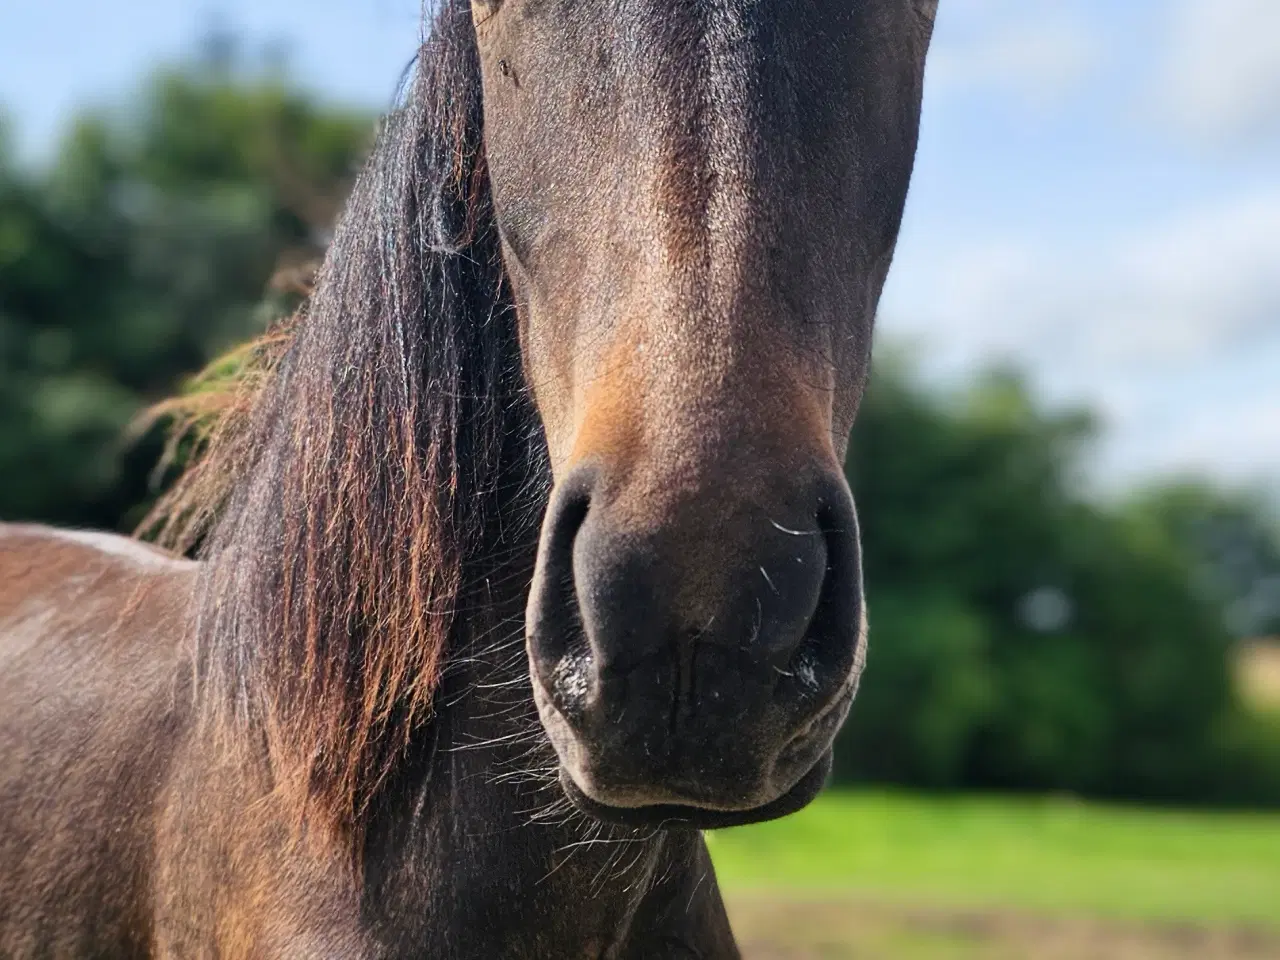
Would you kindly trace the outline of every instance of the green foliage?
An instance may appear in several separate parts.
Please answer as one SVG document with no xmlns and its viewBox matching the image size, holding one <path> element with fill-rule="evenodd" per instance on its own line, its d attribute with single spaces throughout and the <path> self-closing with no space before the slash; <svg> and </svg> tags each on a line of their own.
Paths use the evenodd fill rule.
<svg viewBox="0 0 1280 960">
<path fill-rule="evenodd" d="M 1134 521 L 1147 527 L 1155 535 L 1171 536 L 1174 546 L 1192 562 L 1197 586 L 1213 602 L 1223 608 L 1227 628 L 1240 639 L 1280 635 L 1280 519 L 1276 504 L 1257 491 L 1228 491 L 1186 478 L 1161 483 L 1137 498 L 1129 510 Z"/>
<path fill-rule="evenodd" d="M 42 176 L 25 176 L 0 152 L 0 482 L 0 518 L 127 528 L 140 517 L 139 507 L 148 495 L 148 476 L 160 450 L 158 437 L 130 449 L 123 432 L 141 408 L 172 393 L 186 375 L 232 344 L 259 331 L 284 294 L 263 299 L 274 274 L 317 255 L 373 131 L 370 117 L 318 105 L 271 76 L 236 76 L 216 64 L 185 71 L 161 71 L 151 78 L 131 112 L 85 112 L 71 126 L 50 169 Z"/>
<path fill-rule="evenodd" d="M 1231 644 L 1216 596 L 1201 588 L 1195 558 L 1177 524 L 1188 515 L 1174 500 L 1111 511 L 1083 497 L 1074 478 L 1094 425 L 1083 413 L 1054 414 L 1036 408 L 1024 386 L 1008 372 L 996 372 L 962 396 L 932 395 L 916 386 L 900 363 L 878 368 L 854 433 L 848 469 L 860 509 L 871 626 L 868 671 L 836 755 L 839 780 L 873 779 L 940 787 L 966 786 L 1055 790 L 1155 799 L 1280 802 L 1274 779 L 1261 775 L 1269 738 L 1242 716 L 1229 669 Z"/>
</svg>

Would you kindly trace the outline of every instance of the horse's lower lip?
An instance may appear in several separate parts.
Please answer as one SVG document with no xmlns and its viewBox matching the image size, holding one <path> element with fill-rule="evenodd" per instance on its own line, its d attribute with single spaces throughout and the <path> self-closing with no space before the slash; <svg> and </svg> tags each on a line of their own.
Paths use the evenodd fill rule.
<svg viewBox="0 0 1280 960">
<path fill-rule="evenodd" d="M 853 680 L 847 681 L 838 694 L 790 740 L 779 756 L 779 762 L 785 763 L 811 746 L 817 738 L 829 732 L 828 728 L 843 720 L 843 711 L 853 702 L 857 689 L 856 676 Z"/>
<path fill-rule="evenodd" d="M 831 767 L 831 752 L 827 749 L 813 767 L 787 793 L 764 805 L 747 810 L 721 810 L 674 804 L 633 807 L 619 807 L 601 803 L 586 796 L 565 769 L 560 769 L 560 781 L 563 791 L 578 810 L 595 819 L 622 826 L 661 829 L 719 829 L 757 823 L 779 818 L 797 811 L 814 799 L 823 787 Z"/>
</svg>

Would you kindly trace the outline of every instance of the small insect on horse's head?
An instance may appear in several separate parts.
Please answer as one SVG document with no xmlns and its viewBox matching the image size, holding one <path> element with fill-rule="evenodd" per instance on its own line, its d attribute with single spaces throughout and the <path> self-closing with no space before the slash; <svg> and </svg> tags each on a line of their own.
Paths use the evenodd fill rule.
<svg viewBox="0 0 1280 960">
<path fill-rule="evenodd" d="M 863 657 L 863 615 L 857 523 L 841 463 L 867 370 L 873 317 L 899 229 L 917 139 L 923 68 L 937 0 L 477 0 L 472 4 L 483 74 L 485 147 L 504 259 L 518 311 L 523 363 L 545 429 L 555 481 L 528 606 L 528 647 L 539 714 L 559 757 L 565 789 L 580 807 L 607 820 L 715 825 L 762 819 L 796 809 L 814 796 L 829 769 L 831 742 L 851 703 Z"/>
</svg>

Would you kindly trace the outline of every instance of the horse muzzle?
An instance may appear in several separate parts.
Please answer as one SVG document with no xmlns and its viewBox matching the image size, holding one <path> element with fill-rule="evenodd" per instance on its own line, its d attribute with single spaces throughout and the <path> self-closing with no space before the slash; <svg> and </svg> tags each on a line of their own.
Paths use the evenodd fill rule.
<svg viewBox="0 0 1280 960">
<path fill-rule="evenodd" d="M 624 488 L 611 487 L 596 466 L 577 467 L 555 490 L 546 518 L 528 607 L 527 636 L 534 692 L 541 720 L 559 758 L 564 791 L 582 810 L 600 819 L 624 823 L 713 827 L 760 821 L 794 812 L 818 794 L 831 765 L 831 743 L 848 713 L 863 662 L 865 637 L 856 516 L 846 482 L 832 469 L 805 478 L 748 486 L 749 495 L 738 499 L 717 488 L 714 503 L 685 495 L 663 498 L 662 509 L 637 510 Z"/>
</svg>

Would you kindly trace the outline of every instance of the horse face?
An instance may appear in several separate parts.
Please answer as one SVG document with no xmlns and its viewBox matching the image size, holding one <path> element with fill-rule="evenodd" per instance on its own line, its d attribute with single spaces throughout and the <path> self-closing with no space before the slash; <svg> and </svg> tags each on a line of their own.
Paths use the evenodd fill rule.
<svg viewBox="0 0 1280 960">
<path fill-rule="evenodd" d="M 868 366 L 873 318 L 898 232 L 916 145 L 923 70 L 937 0 L 505 0 L 472 6 L 483 73 L 486 151 L 504 260 L 518 309 L 523 364 L 543 423 L 556 482 L 544 525 L 528 609 L 528 651 L 539 714 L 560 759 L 564 788 L 580 807 L 604 819 L 710 826 L 761 819 L 794 810 L 815 796 L 829 768 L 831 743 L 850 706 L 863 660 L 864 622 L 856 519 L 841 464 Z"/>
</svg>

